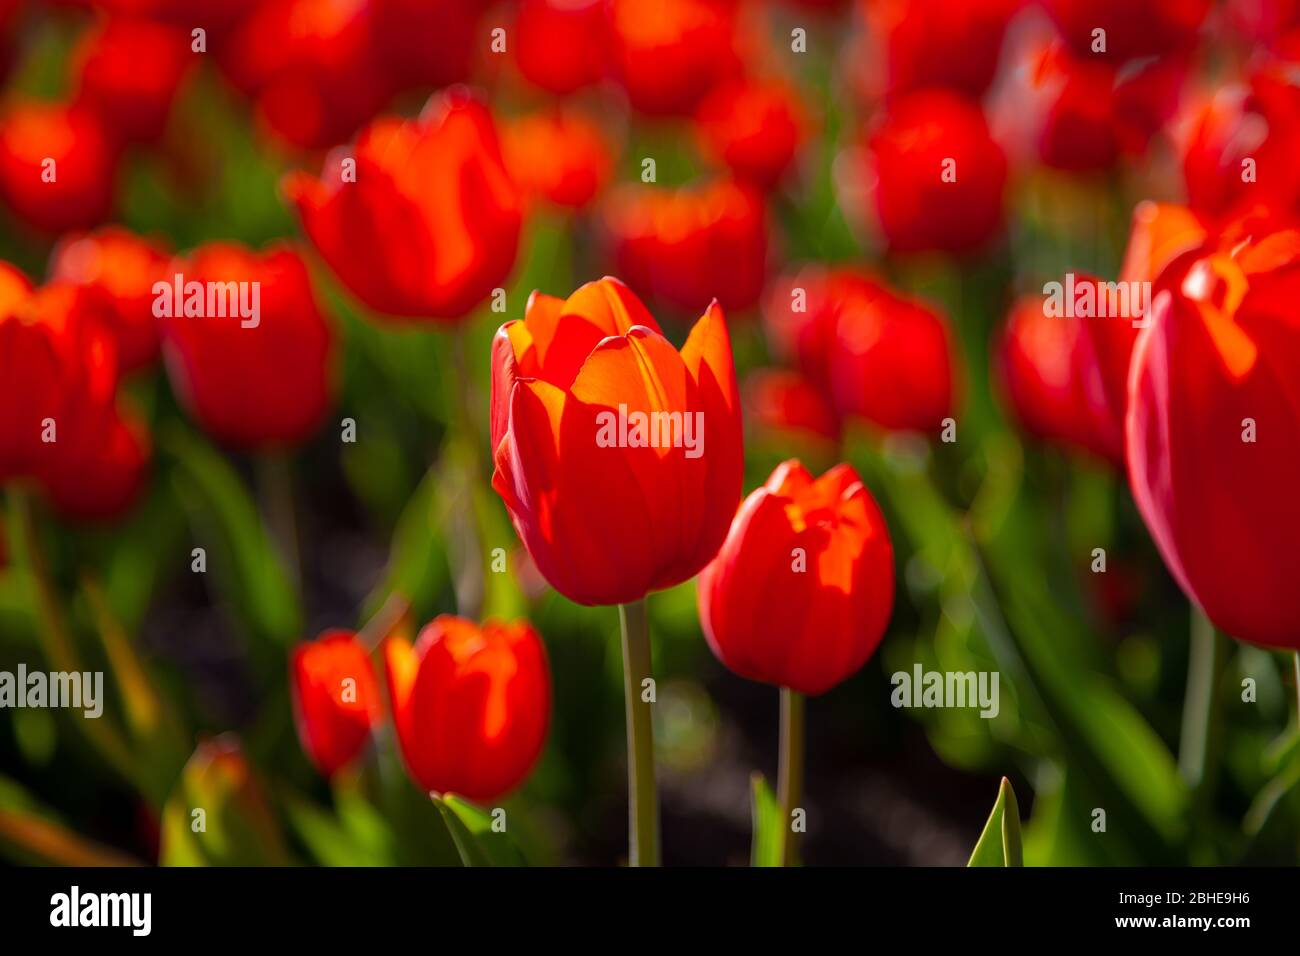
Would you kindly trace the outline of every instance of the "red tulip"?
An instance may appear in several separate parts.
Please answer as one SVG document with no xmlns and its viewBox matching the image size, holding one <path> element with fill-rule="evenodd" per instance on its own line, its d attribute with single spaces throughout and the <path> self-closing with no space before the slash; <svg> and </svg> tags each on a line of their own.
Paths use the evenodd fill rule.
<svg viewBox="0 0 1300 956">
<path fill-rule="evenodd" d="M 476 52 L 486 43 L 482 20 L 486 5 L 480 0 L 368 0 L 381 65 L 403 89 L 415 87 L 438 87 L 468 81 Z"/>
<path fill-rule="evenodd" d="M 118 520 L 126 515 L 143 491 L 151 450 L 148 434 L 143 423 L 121 412 L 113 415 L 102 429 L 85 434 L 77 443 L 61 446 L 57 454 L 44 464 L 38 477 L 43 491 L 56 511 L 64 518 L 78 522 L 102 522 Z"/>
<path fill-rule="evenodd" d="M 115 339 L 120 368 L 124 374 L 151 365 L 159 353 L 159 335 L 157 322 L 153 314 L 154 284 L 165 277 L 169 254 L 154 241 L 139 237 L 120 227 L 111 226 L 85 235 L 65 237 L 52 253 L 50 269 L 51 278 L 96 290 L 104 304 L 103 315 Z"/>
<path fill-rule="evenodd" d="M 99 118 L 84 108 L 63 104 L 16 101 L 0 114 L 0 196 L 19 217 L 40 230 L 53 233 L 92 227 L 109 217 L 118 152 Z"/>
<path fill-rule="evenodd" d="M 354 631 L 330 630 L 316 640 L 299 644 L 290 655 L 290 673 L 295 719 L 301 744 L 311 761 L 325 777 L 331 777 L 358 757 L 366 747 L 372 730 L 383 719 L 380 691 L 368 650 Z"/>
<path fill-rule="evenodd" d="M 376 52 L 369 6 L 362 0 L 265 0 L 242 22 L 222 51 L 221 63 L 236 86 L 255 99 L 259 119 L 273 133 L 294 146 L 325 149 L 349 138 L 384 107 L 392 92 Z"/>
<path fill-rule="evenodd" d="M 1184 175 L 1189 206 L 1208 215 L 1229 217 L 1250 204 L 1265 203 L 1279 210 L 1300 208 L 1300 178 L 1294 174 L 1294 157 L 1300 149 L 1300 89 L 1285 78 L 1259 72 L 1253 79 L 1250 87 L 1223 86 L 1191 108 L 1182 142 Z"/>
<path fill-rule="evenodd" d="M 202 28 L 211 36 L 207 39 L 222 38 L 243 18 L 255 10 L 262 0 L 93 0 L 97 5 L 113 16 L 150 18 L 183 27 L 187 30 Z"/>
<path fill-rule="evenodd" d="M 873 200 L 881 231 L 890 248 L 897 251 L 964 251 L 983 244 L 1000 229 L 1008 164 L 1001 149 L 993 140 L 978 105 L 945 91 L 923 91 L 905 95 L 890 105 L 883 121 L 871 136 L 869 144 L 874 177 Z"/>
<path fill-rule="evenodd" d="M 555 94 L 568 94 L 599 81 L 605 73 L 608 38 L 604 0 L 522 0 L 515 28 L 515 55 L 520 72 L 532 84 Z"/>
<path fill-rule="evenodd" d="M 685 310 L 700 309 L 714 297 L 727 310 L 743 310 L 755 304 L 761 294 L 768 254 L 766 213 L 761 197 L 750 188 L 724 180 L 707 185 L 679 190 L 642 186 L 626 186 L 613 193 L 606 207 L 605 226 L 612 244 L 614 261 L 633 288 L 664 303 Z"/>
<path fill-rule="evenodd" d="M 812 695 L 824 693 L 862 668 L 879 644 L 892 611 L 894 584 L 892 544 L 880 510 L 852 467 L 842 463 L 815 480 L 797 460 L 780 464 L 766 484 L 746 497 L 715 560 L 701 574 L 698 594 L 700 619 L 706 637 L 717 658 L 738 675 Z"/>
<path fill-rule="evenodd" d="M 96 436 L 104 435 L 113 417 L 115 394 L 118 380 L 116 358 L 111 336 L 86 304 L 84 293 L 65 283 L 56 283 L 35 291 L 17 269 L 0 262 L 0 479 L 40 476 L 66 449 L 84 447 Z"/>
<path fill-rule="evenodd" d="M 492 484 L 504 500 L 518 534 L 544 577 L 567 598 L 586 605 L 623 604 L 692 578 L 717 551 L 741 491 L 743 460 L 740 412 L 730 342 L 721 308 L 715 302 L 698 321 L 680 352 L 671 346 L 641 302 L 620 282 L 609 278 L 585 285 L 566 300 L 533 293 L 523 320 L 504 324 L 494 342 L 491 414 L 496 467 Z"/>
<path fill-rule="evenodd" d="M 739 63 L 735 45 L 735 13 L 733 0 L 609 0 L 612 54 L 617 74 L 634 109 L 650 115 L 688 115 L 717 81 L 736 72 Z"/>
<path fill-rule="evenodd" d="M 332 269 L 358 298 L 381 314 L 394 317 L 451 320 L 468 314 L 507 278 L 515 262 L 521 225 L 520 196 L 505 169 L 490 113 L 463 89 L 454 89 L 432 97 L 417 121 L 381 118 L 360 134 L 354 150 L 330 154 L 320 181 L 299 173 L 288 178 L 285 191 L 296 206 L 307 234 Z M 342 181 L 343 159 L 355 159 L 355 182 Z"/>
<path fill-rule="evenodd" d="M 83 40 L 74 56 L 78 81 L 77 102 L 99 115 L 114 134 L 129 142 L 151 142 L 157 140 L 164 132 L 172 105 L 183 77 L 198 55 L 191 52 L 191 38 L 181 30 L 148 20 L 114 18 L 107 21 Z"/>
<path fill-rule="evenodd" d="M 585 207 L 605 187 L 612 173 L 613 159 L 608 137 L 594 122 L 577 113 L 556 111 L 531 114 L 511 121 L 503 130 L 502 143 L 506 164 L 515 182 L 525 194 L 542 197 L 558 205 L 579 209 Z"/>
<path fill-rule="evenodd" d="M 203 427 L 219 440 L 234 446 L 258 448 L 296 444 L 308 438 L 319 425 L 329 405 L 331 332 L 316 303 L 307 270 L 298 254 L 287 247 L 272 247 L 260 254 L 234 244 L 211 242 L 173 264 L 174 274 L 156 287 L 155 315 L 161 314 L 168 371 L 179 397 Z M 203 293 L 202 315 L 193 315 L 194 290 Z M 174 292 L 178 275 L 183 285 L 180 297 Z"/>
<path fill-rule="evenodd" d="M 518 787 L 537 761 L 547 736 L 551 705 L 550 677 L 544 645 L 527 621 L 508 625 L 490 621 L 481 627 L 466 619 L 443 615 L 424 627 L 414 647 L 402 638 L 387 638 L 384 647 L 390 700 L 399 742 L 408 772 L 423 789 L 439 793 L 455 793 L 474 800 L 492 800 Z"/>
<path fill-rule="evenodd" d="M 1081 56 L 1104 57 L 1117 63 L 1133 58 L 1165 54 L 1190 47 L 1194 44 L 1196 36 L 1212 5 L 1211 0 L 1144 0 L 1140 4 L 1128 0 L 1041 0 L 1072 48 Z M 1099 41 L 1097 30 L 1104 31 L 1104 51 L 1093 52 Z"/>
<path fill-rule="evenodd" d="M 955 387 L 953 346 L 946 322 L 933 308 L 899 295 L 872 277 L 847 269 L 826 270 L 811 268 L 776 282 L 764 309 L 764 321 L 775 351 L 796 363 L 803 373 L 833 399 L 838 415 L 862 417 L 884 428 L 927 431 L 938 428 L 953 411 Z"/>
<path fill-rule="evenodd" d="M 1295 371 L 1300 365 L 1300 329 L 1294 307 L 1300 292 L 1300 231 L 1286 229 L 1225 247 L 1213 242 L 1174 261 L 1161 277 L 1148 327 L 1142 330 L 1133 354 L 1127 424 L 1129 480 L 1137 505 L 1173 577 L 1219 628 L 1240 639 L 1268 646 L 1300 649 L 1300 593 L 1296 587 L 1294 543 L 1300 539 L 1300 456 L 1300 398 Z"/>
<path fill-rule="evenodd" d="M 763 429 L 789 431 L 801 435 L 812 436 L 824 442 L 837 443 L 841 435 L 841 420 L 833 406 L 819 388 L 798 373 L 779 369 L 757 369 L 746 378 L 743 390 L 747 421 Z"/>
<path fill-rule="evenodd" d="M 941 0 L 857 0 L 870 29 L 870 43 L 879 47 L 864 59 L 866 68 L 873 74 L 868 80 L 868 92 L 876 94 L 883 90 L 891 96 L 918 89 L 938 86 L 978 98 L 987 90 L 995 74 L 1008 22 L 1022 0 L 968 0 L 955 4 Z"/>
<path fill-rule="evenodd" d="M 795 90 L 784 82 L 745 80 L 721 84 L 704 99 L 696 113 L 697 128 L 704 151 L 729 169 L 736 178 L 764 189 L 774 186 L 792 164 L 803 136 L 806 123 L 802 105 Z"/>
</svg>

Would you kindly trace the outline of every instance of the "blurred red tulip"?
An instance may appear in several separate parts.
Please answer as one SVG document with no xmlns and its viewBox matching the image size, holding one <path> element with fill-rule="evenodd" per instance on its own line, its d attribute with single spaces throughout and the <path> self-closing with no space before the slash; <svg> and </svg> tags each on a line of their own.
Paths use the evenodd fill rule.
<svg viewBox="0 0 1300 956">
<path fill-rule="evenodd" d="M 1295 175 L 1294 158 L 1300 150 L 1300 86 L 1280 76 L 1260 72 L 1254 76 L 1250 87 L 1224 86 L 1191 107 L 1183 135 L 1183 168 L 1189 205 L 1200 212 L 1213 216 L 1229 217 L 1250 204 L 1268 204 L 1279 210 L 1300 209 L 1300 176 Z"/>
<path fill-rule="evenodd" d="M 697 130 L 704 152 L 729 169 L 736 178 L 764 189 L 772 188 L 791 166 L 804 136 L 806 124 L 803 107 L 794 88 L 782 81 L 761 81 L 748 79 L 720 84 L 704 99 L 696 113 Z"/>
<path fill-rule="evenodd" d="M 727 310 L 743 310 L 755 304 L 762 291 L 768 255 L 767 215 L 761 196 L 751 188 L 723 179 L 706 185 L 680 189 L 628 184 L 612 193 L 605 210 L 605 226 L 612 244 L 614 263 L 633 288 L 664 303 L 685 310 L 697 310 L 715 298 Z"/>
<path fill-rule="evenodd" d="M 113 18 L 86 36 L 74 54 L 77 88 L 76 101 L 101 117 L 112 134 L 128 142 L 153 142 L 164 133 L 173 102 L 186 72 L 195 62 L 189 35 L 179 29 L 148 20 Z"/>
<path fill-rule="evenodd" d="M 255 10 L 265 0 L 91 0 L 110 15 L 154 19 L 193 30 L 199 28 L 221 39 L 244 18 Z M 209 43 L 213 37 L 204 37 Z"/>
<path fill-rule="evenodd" d="M 348 139 L 383 108 L 393 92 L 376 53 L 370 11 L 366 0 L 264 0 L 241 24 L 221 52 L 221 64 L 237 87 L 255 99 L 258 117 L 269 130 L 294 146 L 325 149 Z"/>
<path fill-rule="evenodd" d="M 891 104 L 884 119 L 870 136 L 873 204 L 883 236 L 891 249 L 900 252 L 938 250 L 958 253 L 986 243 L 1000 228 L 1003 220 L 1003 197 L 1008 168 L 1002 149 L 992 140 L 984 117 L 977 104 L 949 92 L 932 90 L 907 94 Z"/>
<path fill-rule="evenodd" d="M 87 305 L 83 292 L 65 283 L 54 283 L 34 291 L 24 276 L 6 262 L 0 265 L 0 479 L 41 476 L 67 449 L 85 447 L 96 437 L 105 434 L 113 417 L 118 374 L 112 337 Z"/>
<path fill-rule="evenodd" d="M 873 100 L 883 93 L 892 96 L 927 87 L 942 87 L 977 98 L 987 90 L 995 74 L 1008 22 L 1024 0 L 968 0 L 955 4 L 945 0 L 857 0 L 869 28 L 865 35 L 874 55 L 861 58 L 870 76 L 866 78 L 867 93 Z"/>
<path fill-rule="evenodd" d="M 476 49 L 482 49 L 486 41 L 480 21 L 488 5 L 479 0 L 368 0 L 381 66 L 402 89 L 417 87 L 439 87 L 467 81 L 470 77 Z"/>
<path fill-rule="evenodd" d="M 1127 424 L 1127 444 L 1130 484 L 1139 509 L 1173 577 L 1219 628 L 1236 638 L 1268 646 L 1300 649 L 1300 591 L 1296 590 L 1295 544 L 1300 538 L 1300 459 L 1300 394 L 1295 369 L 1300 366 L 1300 327 L 1294 306 L 1300 294 L 1300 231 L 1289 230 L 1258 236 L 1225 248 L 1213 242 L 1176 260 L 1162 275 L 1148 326 L 1141 332 L 1133 356 Z"/>
<path fill-rule="evenodd" d="M 414 648 L 403 638 L 389 637 L 384 644 L 388 688 L 398 739 L 407 769 L 418 784 L 427 791 L 457 794 L 475 800 L 493 800 L 516 788 L 529 773 L 543 749 L 550 721 L 551 683 L 545 648 L 537 634 L 526 621 L 504 624 L 489 621 L 481 627 L 465 619 L 444 614 L 423 628 Z"/>
<path fill-rule="evenodd" d="M 167 369 L 178 397 L 205 429 L 220 441 L 234 446 L 260 449 L 301 443 L 317 429 L 329 405 L 331 332 L 314 298 L 307 269 L 296 251 L 279 245 L 259 254 L 239 245 L 213 241 L 173 264 L 174 274 L 156 287 L 155 314 L 161 320 Z M 182 296 L 175 295 L 176 276 L 182 283 Z"/>
<path fill-rule="evenodd" d="M 612 149 L 607 136 L 595 122 L 575 112 L 555 110 L 531 114 L 509 121 L 502 131 L 502 147 L 507 167 L 515 182 L 526 195 L 543 197 L 553 203 L 577 209 L 587 206 L 609 181 L 613 170 Z"/>
<path fill-rule="evenodd" d="M 518 193 L 505 168 L 491 114 L 464 89 L 456 88 L 432 97 L 417 121 L 382 117 L 361 133 L 354 150 L 332 152 L 319 181 L 302 173 L 291 174 L 285 186 L 289 199 L 296 205 L 307 234 L 335 273 L 359 299 L 382 315 L 402 318 L 452 320 L 467 315 L 507 278 L 515 262 L 522 220 Z M 345 164 L 353 160 L 355 177 L 347 177 Z"/>
<path fill-rule="evenodd" d="M 1110 168 L 1123 154 L 1136 155 L 1144 152 L 1153 134 L 1175 113 L 1188 64 L 1175 57 L 1152 59 L 1142 64 L 1119 67 L 1107 60 L 1079 57 L 1057 40 L 1032 48 L 994 107 L 998 127 L 1008 130 L 1015 146 L 1032 149 L 1035 157 L 1050 167 L 1072 171 L 1088 171 Z"/>
<path fill-rule="evenodd" d="M 515 53 L 519 70 L 527 80 L 536 86 L 559 95 L 568 94 L 599 81 L 606 73 L 606 59 L 609 43 L 604 0 L 522 0 L 515 27 Z"/>
<path fill-rule="evenodd" d="M 899 295 L 872 277 L 847 269 L 809 268 L 776 282 L 765 304 L 763 315 L 767 333 L 775 351 L 793 362 L 832 399 L 839 416 L 859 416 L 883 428 L 928 431 L 937 429 L 953 410 L 955 398 L 955 359 L 950 333 L 944 319 L 930 307 Z"/>
<path fill-rule="evenodd" d="M 762 429 L 788 431 L 804 435 L 810 435 L 830 443 L 838 443 L 841 435 L 841 421 L 833 406 L 820 389 L 799 373 L 780 369 L 757 369 L 749 374 L 744 383 L 743 389 L 746 420 Z"/>
<path fill-rule="evenodd" d="M 706 638 L 718 659 L 738 675 L 811 695 L 822 694 L 861 669 L 882 639 L 892 610 L 894 589 L 893 548 L 880 510 L 852 467 L 842 463 L 815 480 L 797 460 L 782 463 L 765 483 L 745 499 L 716 558 L 700 575 L 698 590 L 699 615 Z"/>
<path fill-rule="evenodd" d="M 369 741 L 372 728 L 378 725 L 383 717 L 380 690 L 367 648 L 353 631 L 330 630 L 315 640 L 298 644 L 290 655 L 290 678 L 296 726 L 304 751 L 323 776 L 330 777 L 359 757 Z"/>
<path fill-rule="evenodd" d="M 111 210 L 118 151 L 99 119 L 83 107 L 22 100 L 11 102 L 0 117 L 0 197 L 22 219 L 38 229 L 53 233 L 93 227 L 107 218 Z"/>
<path fill-rule="evenodd" d="M 102 428 L 83 434 L 75 444 L 60 444 L 59 452 L 42 466 L 38 479 L 50 503 L 63 518 L 77 522 L 104 522 L 117 520 L 125 516 L 143 492 L 151 450 L 149 436 L 143 423 L 119 411 L 112 416 Z"/>
<path fill-rule="evenodd" d="M 689 579 L 715 555 L 741 492 L 743 461 L 740 408 L 729 338 L 721 309 L 715 302 L 698 321 L 679 354 L 638 299 L 620 281 L 608 278 L 585 285 L 566 300 L 533 293 L 523 320 L 506 323 L 497 334 L 493 349 L 492 436 L 496 466 L 493 482 L 534 562 L 553 587 L 575 602 L 590 605 L 622 604 Z"/>
<path fill-rule="evenodd" d="M 119 365 L 124 374 L 152 365 L 159 353 L 159 332 L 153 309 L 155 282 L 171 276 L 165 274 L 170 257 L 167 251 L 153 240 L 142 238 L 120 227 L 110 226 L 88 234 L 66 236 L 51 255 L 50 278 L 97 290 L 103 302 L 103 315 L 116 342 Z"/>
<path fill-rule="evenodd" d="M 953 412 L 955 398 L 953 342 L 945 319 L 929 305 L 903 297 L 865 278 L 839 304 L 830 364 L 830 381 L 836 405 L 842 415 L 856 415 L 889 430 L 936 431 Z"/>
<path fill-rule="evenodd" d="M 648 115 L 688 115 L 717 81 L 736 72 L 740 63 L 735 44 L 735 0 L 608 0 L 612 55 L 617 74 L 634 109 Z"/>
<path fill-rule="evenodd" d="M 1159 55 L 1186 49 L 1194 45 L 1201 26 L 1212 6 L 1212 0 L 1144 0 L 1136 3 L 1131 0 L 1041 0 L 1066 40 L 1079 56 L 1104 56 L 1116 64 L 1132 58 Z"/>
<path fill-rule="evenodd" d="M 1063 294 L 1064 315 L 1045 296 L 1024 299 L 1013 311 L 1003 335 L 999 356 L 1004 387 L 1011 406 L 1028 432 L 1040 438 L 1080 448 L 1122 467 L 1124 460 L 1124 425 L 1130 357 L 1143 315 L 1140 287 L 1111 285 L 1088 275 L 1068 277 Z M 1072 294 L 1078 304 L 1090 296 L 1095 306 L 1084 309 L 1068 300 Z M 1115 289 L 1115 302 L 1127 302 L 1122 308 L 1111 308 L 1111 289 Z"/>
</svg>

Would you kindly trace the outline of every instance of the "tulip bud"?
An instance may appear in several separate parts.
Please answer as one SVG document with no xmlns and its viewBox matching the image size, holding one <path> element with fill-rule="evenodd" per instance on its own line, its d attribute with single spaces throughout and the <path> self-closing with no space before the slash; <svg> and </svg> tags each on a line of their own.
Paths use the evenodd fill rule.
<svg viewBox="0 0 1300 956">
<path fill-rule="evenodd" d="M 551 702 L 550 676 L 544 647 L 533 627 L 522 621 L 507 625 L 490 621 L 481 627 L 463 618 L 443 615 L 424 627 L 413 647 L 403 638 L 389 637 L 384 644 L 388 689 L 399 742 L 408 772 L 423 789 L 440 793 L 455 793 L 474 800 L 492 800 L 519 786 L 541 753 L 549 725 Z"/>
<path fill-rule="evenodd" d="M 797 460 L 780 464 L 766 484 L 746 497 L 715 560 L 699 576 L 699 614 L 705 636 L 718 659 L 738 675 L 812 695 L 823 693 L 852 675 L 867 662 L 882 638 L 892 610 L 894 583 L 893 551 L 882 514 L 852 467 L 842 463 L 815 480 Z"/>
<path fill-rule="evenodd" d="M 502 143 L 506 163 L 515 182 L 525 194 L 544 198 L 558 205 L 579 209 L 586 206 L 605 187 L 612 173 L 613 161 L 612 150 L 607 137 L 598 125 L 577 113 L 559 111 L 527 115 L 511 122 L 504 129 Z"/>
<path fill-rule="evenodd" d="M 330 777 L 360 756 L 370 738 L 371 731 L 382 719 L 380 692 L 368 650 L 354 632 L 334 629 L 323 634 L 317 640 L 299 644 L 290 655 L 290 673 L 296 724 L 304 751 L 323 775 Z"/>
<path fill-rule="evenodd" d="M 271 247 L 259 254 L 238 245 L 213 242 L 199 248 L 187 258 L 173 261 L 173 276 L 155 286 L 155 314 L 161 318 L 168 371 L 177 395 L 202 426 L 220 441 L 239 447 L 263 448 L 301 443 L 316 430 L 329 404 L 331 333 L 316 303 L 307 271 L 299 255 L 288 247 Z"/>
<path fill-rule="evenodd" d="M 181 81 L 193 62 L 188 35 L 181 30 L 145 19 L 113 18 L 85 38 L 74 55 L 78 80 L 77 101 L 100 116 L 117 136 L 129 142 L 153 142 L 163 135 Z"/>
<path fill-rule="evenodd" d="M 784 82 L 747 80 L 721 84 L 704 99 L 696 113 L 697 130 L 704 151 L 729 169 L 738 180 L 750 183 L 761 189 L 769 189 L 776 185 L 792 164 L 805 133 L 806 121 L 803 108 L 794 89 Z"/>
<path fill-rule="evenodd" d="M 640 301 L 619 280 L 608 278 L 583 286 L 566 301 L 534 292 L 522 320 L 504 324 L 494 341 L 491 413 L 496 466 L 492 484 L 502 497 L 520 537 L 543 576 L 567 598 L 588 605 L 625 604 L 693 577 L 716 552 L 741 492 L 743 460 L 740 413 L 730 341 L 721 310 L 715 303 L 701 316 L 680 352 L 673 348 Z"/>
<path fill-rule="evenodd" d="M 556 94 L 568 94 L 599 81 L 606 71 L 605 55 L 609 47 L 604 3 L 600 0 L 525 0 L 520 5 L 515 28 L 515 54 L 519 70 L 528 81 L 540 88 Z"/>
<path fill-rule="evenodd" d="M 1300 359 L 1300 329 L 1295 318 L 1295 303 L 1300 295 L 1300 230 L 1263 232 L 1245 241 L 1212 242 L 1175 260 L 1165 271 L 1157 287 L 1152 314 L 1133 351 L 1127 423 L 1129 478 L 1135 501 L 1172 575 L 1215 624 L 1232 637 L 1272 647 L 1300 649 L 1300 594 L 1296 587 L 1294 551 L 1300 536 L 1300 457 L 1300 412 L 1294 371 Z"/>
<path fill-rule="evenodd" d="M 650 115 L 685 115 L 693 111 L 707 91 L 720 79 L 738 71 L 739 59 L 735 43 L 735 12 L 730 2 L 715 0 L 610 0 L 608 17 L 614 66 L 634 109 Z"/>
<path fill-rule="evenodd" d="M 297 208 L 308 236 L 335 273 L 359 299 L 382 315 L 402 318 L 454 320 L 465 316 L 506 280 L 515 260 L 521 226 L 519 195 L 504 166 L 493 121 L 486 107 L 459 88 L 433 96 L 417 121 L 382 117 L 361 133 L 353 149 L 332 152 L 319 181 L 299 172 L 286 179 L 285 192 Z M 343 159 L 355 160 L 355 181 L 343 181 Z"/>
</svg>

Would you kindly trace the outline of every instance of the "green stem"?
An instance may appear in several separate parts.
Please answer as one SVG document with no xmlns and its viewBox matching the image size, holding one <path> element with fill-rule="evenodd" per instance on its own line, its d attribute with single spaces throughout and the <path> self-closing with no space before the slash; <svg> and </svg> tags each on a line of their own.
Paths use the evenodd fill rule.
<svg viewBox="0 0 1300 956">
<path fill-rule="evenodd" d="M 805 738 L 805 697 L 785 686 L 780 689 L 780 726 L 778 780 L 778 799 L 783 820 L 782 866 L 798 866 L 798 833 L 793 828 L 793 813 L 800 808 L 803 792 Z"/>
<path fill-rule="evenodd" d="M 58 595 L 47 566 L 29 494 L 17 488 L 10 488 L 9 495 L 12 527 L 11 534 L 15 555 L 25 566 L 32 579 L 38 635 L 45 658 L 54 671 L 77 672 L 84 670 L 61 611 Z M 126 741 L 106 715 L 98 718 L 77 719 L 76 723 L 98 749 L 101 755 L 124 779 L 136 783 L 137 777 Z"/>
<path fill-rule="evenodd" d="M 284 452 L 271 452 L 257 457 L 255 468 L 258 490 L 263 510 L 271 536 L 290 579 L 301 593 L 302 585 L 302 567 L 292 474 L 288 457 Z"/>
<path fill-rule="evenodd" d="M 445 517 L 458 611 L 463 617 L 478 620 L 484 603 L 485 589 L 483 532 L 480 526 L 474 496 L 482 482 L 479 434 L 476 424 L 475 401 L 467 358 L 466 327 L 458 326 L 448 338 L 447 412 L 448 433 L 444 448 L 444 488 L 448 490 L 450 499 Z"/>
<path fill-rule="evenodd" d="M 654 764 L 654 752 L 651 703 L 644 695 L 643 682 L 651 678 L 651 653 L 644 598 L 620 606 L 625 687 L 628 757 L 629 843 L 629 866 L 658 866 L 660 861 L 659 820 Z"/>
<path fill-rule="evenodd" d="M 1207 798 L 1213 775 L 1211 740 L 1214 731 L 1219 663 L 1219 640 L 1214 626 L 1199 608 L 1192 608 L 1191 618 L 1188 677 L 1184 703 L 1179 756 L 1180 771 L 1193 792 L 1195 804 L 1202 806 Z"/>
</svg>

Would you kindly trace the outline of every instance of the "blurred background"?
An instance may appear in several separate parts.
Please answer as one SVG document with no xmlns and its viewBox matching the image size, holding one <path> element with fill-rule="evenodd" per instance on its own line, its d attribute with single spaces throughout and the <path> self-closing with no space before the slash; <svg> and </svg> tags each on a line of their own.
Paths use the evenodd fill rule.
<svg viewBox="0 0 1300 956">
<path fill-rule="evenodd" d="M 1138 517 L 1121 464 L 1042 405 L 1071 363 L 1065 344 L 1025 339 L 1038 392 L 1008 382 L 1007 315 L 1065 274 L 1150 278 L 1131 242 L 1138 203 L 1188 204 L 1190 217 L 1219 217 L 1237 201 L 1241 155 L 1292 155 L 1300 6 L 1281 0 L 1130 2 L 878 0 L 521 0 L 0 0 L 0 256 L 37 286 L 65 277 L 69 243 L 112 222 L 168 257 L 224 240 L 256 250 L 283 240 L 301 252 L 333 342 L 322 410 L 296 440 L 251 451 L 210 432 L 187 402 L 179 347 L 159 331 L 117 391 L 142 445 L 122 499 L 87 516 L 12 480 L 0 548 L 0 668 L 104 670 L 106 716 L 91 722 L 70 711 L 7 708 L 0 716 L 0 854 L 12 862 L 408 864 L 458 861 L 442 818 L 404 774 L 388 723 L 358 763 L 326 782 L 302 752 L 289 695 L 289 650 L 329 628 L 361 629 L 398 593 L 418 626 L 441 612 L 532 621 L 547 647 L 554 685 L 552 728 L 541 762 L 506 802 L 512 837 L 532 864 L 614 864 L 626 853 L 624 711 L 616 610 L 580 607 L 551 592 L 531 567 L 488 480 L 490 339 L 536 289 L 558 296 L 611 273 L 640 293 L 676 345 L 715 295 L 725 307 L 746 404 L 746 493 L 789 456 L 818 473 L 841 459 L 855 464 L 887 517 L 897 561 L 895 612 L 881 647 L 861 673 L 808 704 L 805 864 L 964 865 L 1006 775 L 1019 795 L 1028 864 L 1061 865 L 1292 863 L 1300 856 L 1300 756 L 1290 658 L 1217 637 L 1202 772 L 1188 773 L 1184 708 L 1193 617 Z M 523 208 L 523 229 L 499 298 L 453 320 L 396 323 L 375 317 L 307 242 L 282 180 L 295 170 L 314 177 L 378 115 L 412 116 L 451 83 L 468 83 L 490 110 Z M 776 774 L 777 691 L 726 672 L 701 637 L 693 582 L 650 597 L 665 864 L 743 865 L 750 859 L 750 774 Z M 791 337 L 791 287 L 812 288 L 828 268 L 862 274 L 942 318 L 952 367 L 901 348 L 897 375 L 951 384 L 936 420 L 898 427 L 843 397 L 844 374 L 821 382 L 801 331 Z M 1001 711 L 894 709 L 889 674 L 925 670 L 1000 672 Z M 955 157 L 957 191 L 935 194 L 933 168 Z M 36 186 L 45 157 L 60 162 L 60 190 Z M 209 807 L 207 833 L 189 830 L 191 806 Z M 487 570 L 493 548 L 507 551 L 509 573 Z M 835 310 L 829 291 L 809 311 Z"/>
</svg>

